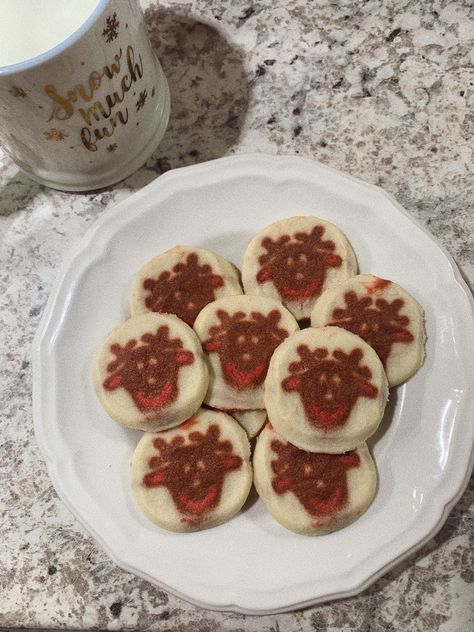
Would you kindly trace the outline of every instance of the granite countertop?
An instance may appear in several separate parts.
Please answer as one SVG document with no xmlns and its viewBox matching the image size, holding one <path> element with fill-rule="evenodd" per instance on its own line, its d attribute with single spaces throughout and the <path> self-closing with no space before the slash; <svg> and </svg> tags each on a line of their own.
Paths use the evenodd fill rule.
<svg viewBox="0 0 474 632">
<path fill-rule="evenodd" d="M 33 434 L 31 403 L 31 343 L 62 259 L 106 208 L 125 198 L 169 169 L 234 153 L 259 152 L 299 155 L 314 158 L 385 188 L 448 248 L 470 284 L 474 284 L 474 174 L 472 140 L 474 133 L 474 11 L 467 1 L 370 0 L 337 2 L 300 0 L 243 2 L 239 0 L 164 1 L 142 1 L 153 42 L 170 83 L 173 104 L 169 128 L 158 151 L 140 170 L 123 182 L 105 191 L 79 195 L 57 192 L 33 183 L 4 155 L 0 153 L 0 393 L 1 482 L 0 627 L 168 630 L 202 632 L 251 630 L 261 632 L 325 630 L 469 632 L 474 629 L 473 481 L 439 533 L 418 551 L 359 596 L 289 614 L 258 617 L 201 610 L 117 568 L 60 501 L 52 487 Z"/>
</svg>

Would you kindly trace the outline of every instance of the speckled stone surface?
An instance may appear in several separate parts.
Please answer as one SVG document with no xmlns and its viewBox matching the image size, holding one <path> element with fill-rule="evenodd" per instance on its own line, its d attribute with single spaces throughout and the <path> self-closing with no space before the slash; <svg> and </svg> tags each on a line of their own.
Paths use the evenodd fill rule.
<svg viewBox="0 0 474 632">
<path fill-rule="evenodd" d="M 152 39 L 170 83 L 173 110 L 168 131 L 157 153 L 133 176 L 106 191 L 79 195 L 56 192 L 33 183 L 0 152 L 0 539 L 0 628 L 131 629 L 186 632 L 249 631 L 261 632 L 334 631 L 417 631 L 468 632 L 474 629 L 474 512 L 472 483 L 435 538 L 360 596 L 290 614 L 258 617 L 201 610 L 118 569 L 74 519 L 53 490 L 35 440 L 32 427 L 30 346 L 62 259 L 105 209 L 171 168 L 229 154 L 252 151 L 312 157 L 386 188 L 439 239 L 454 257 L 472 287 L 474 283 L 474 175 L 473 156 L 474 120 L 474 11 L 469 1 L 355 1 L 263 0 L 252 2 L 217 0 L 177 2 L 143 3 Z"/>
</svg>

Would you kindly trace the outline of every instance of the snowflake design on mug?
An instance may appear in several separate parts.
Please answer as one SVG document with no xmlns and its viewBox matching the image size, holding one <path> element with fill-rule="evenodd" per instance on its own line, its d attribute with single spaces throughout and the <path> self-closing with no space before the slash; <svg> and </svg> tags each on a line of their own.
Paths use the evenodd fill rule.
<svg viewBox="0 0 474 632">
<path fill-rule="evenodd" d="M 138 99 L 136 103 L 136 108 L 137 112 L 141 109 L 142 109 L 145 104 L 148 95 L 146 90 L 142 90 L 144 91 L 141 91 Z"/>
<path fill-rule="evenodd" d="M 18 98 L 18 97 L 22 97 L 23 98 L 27 96 L 26 92 L 24 89 L 14 86 L 9 90 L 9 91 L 11 95 Z"/>
<path fill-rule="evenodd" d="M 118 30 L 120 23 L 117 18 L 117 14 L 115 13 L 111 16 L 107 17 L 106 22 L 106 27 L 101 34 L 105 37 L 107 43 L 111 42 L 118 37 Z"/>
</svg>

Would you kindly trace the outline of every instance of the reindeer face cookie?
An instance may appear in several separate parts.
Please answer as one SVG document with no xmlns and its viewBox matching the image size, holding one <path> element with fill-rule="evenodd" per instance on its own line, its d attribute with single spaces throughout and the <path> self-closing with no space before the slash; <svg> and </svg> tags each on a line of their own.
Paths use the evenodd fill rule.
<svg viewBox="0 0 474 632">
<path fill-rule="evenodd" d="M 265 383 L 265 404 L 270 422 L 282 437 L 301 449 L 315 452 L 340 453 L 357 447 L 375 432 L 382 418 L 388 395 L 387 379 L 381 362 L 373 349 L 359 337 L 335 326 L 316 329 L 307 329 L 294 335 L 279 346 L 272 357 Z"/>
<path fill-rule="evenodd" d="M 318 218 L 300 216 L 279 221 L 267 227 L 251 241 L 245 253 L 242 272 L 243 285 L 246 293 L 268 296 L 279 300 L 300 320 L 308 318 L 315 301 L 326 288 L 334 286 L 357 273 L 357 263 L 354 253 L 348 241 L 342 232 L 332 224 Z"/>
<path fill-rule="evenodd" d="M 149 312 L 171 313 L 176 315 L 192 327 L 199 312 L 209 303 L 223 296 L 242 294 L 238 270 L 227 260 L 207 250 L 196 248 L 177 246 L 150 260 L 139 272 L 131 295 L 131 312 L 133 316 Z"/>
<path fill-rule="evenodd" d="M 328 290 L 318 299 L 311 313 L 311 323 L 313 327 L 329 325 L 341 327 L 362 337 L 376 352 L 384 365 L 390 387 L 394 386 L 404 381 L 414 374 L 423 363 L 425 334 L 422 308 L 408 293 L 395 283 L 370 275 L 358 275 L 348 280 L 339 286 Z"/>
<path fill-rule="evenodd" d="M 357 449 L 341 454 L 329 454 L 304 451 L 287 442 L 278 435 L 268 423 L 259 436 L 253 457 L 254 469 L 254 481 L 259 495 L 274 518 L 287 528 L 298 533 L 309 535 L 318 535 L 328 533 L 346 526 L 360 516 L 370 505 L 376 490 L 377 476 L 374 464 L 366 445 L 362 444 Z"/>
<path fill-rule="evenodd" d="M 248 495 L 252 481 L 252 469 L 250 463 L 250 446 L 244 431 L 230 416 L 220 412 L 201 409 L 192 417 L 177 428 L 163 432 L 145 434 L 138 444 L 132 459 L 131 478 L 132 492 L 139 506 L 149 519 L 163 528 L 173 531 L 194 531 L 218 525 L 228 520 L 240 510 Z"/>
<path fill-rule="evenodd" d="M 149 431 L 159 430 L 177 425 L 194 413 L 202 403 L 208 384 L 208 373 L 199 341 L 191 328 L 174 315 L 146 314 L 129 320 L 115 328 L 108 336 L 97 356 L 94 368 L 94 386 L 99 399 L 107 412 L 113 419 L 128 427 Z"/>
<path fill-rule="evenodd" d="M 276 301 L 271 299 L 244 295 L 219 299 L 205 307 L 196 320 L 194 328 L 202 344 L 209 369 L 210 380 L 205 402 L 211 406 L 224 409 L 254 409 L 263 408 L 263 386 L 269 362 L 275 348 L 287 337 L 299 329 L 297 323 L 291 314 Z"/>
</svg>

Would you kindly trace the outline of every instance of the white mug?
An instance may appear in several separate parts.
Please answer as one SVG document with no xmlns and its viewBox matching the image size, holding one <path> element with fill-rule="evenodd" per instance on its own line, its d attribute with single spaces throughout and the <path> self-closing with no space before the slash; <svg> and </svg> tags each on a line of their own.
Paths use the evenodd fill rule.
<svg viewBox="0 0 474 632">
<path fill-rule="evenodd" d="M 136 0 L 89 0 L 93 11 L 72 34 L 51 49 L 24 61 L 2 66 L 2 52 L 0 46 L 0 146 L 32 179 L 53 188 L 71 191 L 81 191 L 105 187 L 130 175 L 150 157 L 163 137 L 169 119 L 169 92 L 166 79 L 150 44 L 141 11 Z"/>
</svg>

